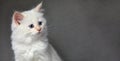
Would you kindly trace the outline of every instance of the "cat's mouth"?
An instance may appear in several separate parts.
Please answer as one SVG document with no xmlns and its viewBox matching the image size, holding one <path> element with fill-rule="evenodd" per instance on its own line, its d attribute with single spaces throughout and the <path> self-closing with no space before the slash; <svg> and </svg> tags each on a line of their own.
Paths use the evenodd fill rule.
<svg viewBox="0 0 120 61">
<path fill-rule="evenodd" d="M 39 33 L 37 30 L 36 32 L 32 32 L 31 36 L 32 35 L 39 35 L 43 32 L 39 31 Z"/>
<path fill-rule="evenodd" d="M 37 29 L 38 33 L 40 33 L 42 32 L 42 28 L 41 27 L 38 31 Z"/>
<path fill-rule="evenodd" d="M 41 31 L 37 33 L 38 34 L 42 33 L 41 32 Z"/>
</svg>

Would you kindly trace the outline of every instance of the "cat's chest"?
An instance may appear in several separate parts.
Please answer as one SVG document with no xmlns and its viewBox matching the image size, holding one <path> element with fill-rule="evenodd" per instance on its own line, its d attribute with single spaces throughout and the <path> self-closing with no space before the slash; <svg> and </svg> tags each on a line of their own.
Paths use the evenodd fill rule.
<svg viewBox="0 0 120 61">
<path fill-rule="evenodd" d="M 48 52 L 47 53 L 48 45 L 49 44 L 41 42 L 37 42 L 29 45 L 19 44 L 14 45 L 14 48 L 13 46 L 15 54 L 18 55 L 22 57 L 27 57 L 27 59 L 33 59 L 34 57 L 35 60 L 44 59 L 44 58 L 39 58 L 42 57 L 46 57 L 47 59 Z M 46 60 L 46 59 L 45 59 L 45 60 Z"/>
<path fill-rule="evenodd" d="M 44 42 L 34 42 L 30 44 L 25 44 L 13 43 L 13 47 L 14 51 L 18 52 L 19 53 L 32 52 L 44 52 L 46 49 L 48 45 L 48 43 Z"/>
</svg>

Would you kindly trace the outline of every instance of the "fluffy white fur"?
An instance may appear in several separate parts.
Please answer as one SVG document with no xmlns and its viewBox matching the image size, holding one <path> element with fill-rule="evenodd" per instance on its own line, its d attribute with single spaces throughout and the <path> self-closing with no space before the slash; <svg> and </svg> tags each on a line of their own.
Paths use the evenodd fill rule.
<svg viewBox="0 0 120 61">
<path fill-rule="evenodd" d="M 17 24 L 15 23 L 16 19 L 15 21 L 14 16 L 15 12 L 13 15 L 12 23 L 11 27 L 12 29 L 12 33 L 11 37 L 12 41 L 11 44 L 12 42 L 12 48 L 14 52 L 15 56 L 15 61 L 62 61 L 52 46 L 48 43 L 47 34 L 47 30 L 46 21 L 44 17 L 43 18 L 43 13 L 40 12 L 41 8 L 41 4 L 38 5 L 34 8 L 31 10 L 26 11 L 22 12 L 19 13 L 24 16 L 19 22 L 21 23 L 19 24 Z M 37 25 L 38 21 L 42 21 L 42 25 L 38 27 L 41 27 L 41 31 L 39 33 L 36 29 L 32 28 L 29 28 L 29 24 L 30 24 L 34 23 L 32 24 Z"/>
</svg>

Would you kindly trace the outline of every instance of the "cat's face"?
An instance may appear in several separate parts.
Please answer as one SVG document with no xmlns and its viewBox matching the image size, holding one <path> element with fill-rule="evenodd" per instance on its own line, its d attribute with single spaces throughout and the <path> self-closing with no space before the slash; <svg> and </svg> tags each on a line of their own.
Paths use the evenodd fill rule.
<svg viewBox="0 0 120 61">
<path fill-rule="evenodd" d="M 44 31 L 45 33 L 47 29 L 46 28 L 46 21 L 43 16 L 43 13 L 40 12 L 40 7 L 41 9 L 40 3 L 39 5 L 34 8 L 34 9 L 28 11 L 20 12 L 16 12 L 18 11 L 14 12 L 13 16 L 12 27 L 12 31 L 15 31 L 21 34 L 26 35 L 37 35 L 44 34 Z"/>
</svg>

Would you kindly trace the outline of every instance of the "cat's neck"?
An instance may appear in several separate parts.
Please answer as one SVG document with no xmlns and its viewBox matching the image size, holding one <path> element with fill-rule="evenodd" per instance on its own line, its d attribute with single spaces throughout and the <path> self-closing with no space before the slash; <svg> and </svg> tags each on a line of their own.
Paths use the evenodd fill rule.
<svg viewBox="0 0 120 61">
<path fill-rule="evenodd" d="M 27 37 L 24 41 L 24 43 L 30 44 L 34 43 L 39 42 L 45 43 L 49 41 L 48 40 L 47 37 L 34 37 L 36 38 L 32 37 Z"/>
<path fill-rule="evenodd" d="M 39 42 L 44 43 L 48 42 L 47 36 L 46 35 L 42 36 L 23 36 L 12 34 L 12 38 L 13 42 L 24 44 L 29 44 Z"/>
</svg>

